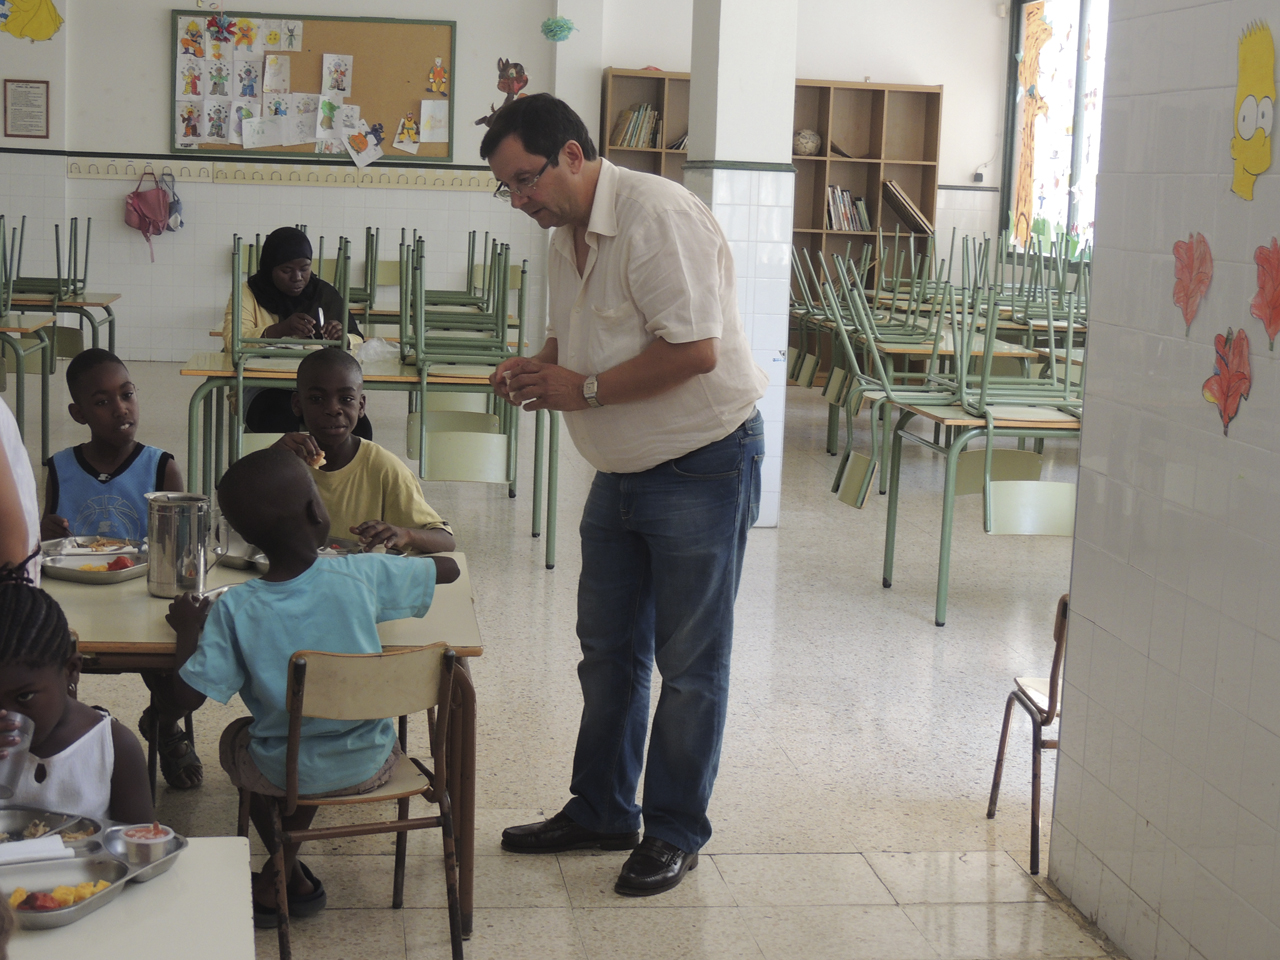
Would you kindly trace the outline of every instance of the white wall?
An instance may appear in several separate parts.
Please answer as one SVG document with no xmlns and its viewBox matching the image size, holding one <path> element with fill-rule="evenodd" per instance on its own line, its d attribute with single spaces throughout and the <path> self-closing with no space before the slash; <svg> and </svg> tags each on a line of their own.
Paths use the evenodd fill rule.
<svg viewBox="0 0 1280 960">
<path fill-rule="evenodd" d="M 1062 724 L 1049 876 L 1135 960 L 1165 957 L 1241 960 L 1275 957 L 1280 949 L 1280 596 L 1275 583 L 1280 564 L 1280 361 L 1249 307 L 1257 288 L 1254 250 L 1276 236 L 1280 213 L 1280 168 L 1259 177 L 1252 203 L 1230 193 L 1237 40 L 1250 20 L 1269 17 L 1276 30 L 1275 4 L 1258 0 L 1188 3 L 1112 0 L 1098 205 L 1094 287 Z M 1247 332 L 1253 388 L 1225 437 L 1217 409 L 1200 394 L 1214 367 L 1214 337 L 1230 328 Z M 1175 242 L 1203 232 L 1214 256 L 1214 280 L 1189 332 L 1173 299 Z"/>
<path fill-rule="evenodd" d="M 47 80 L 50 84 L 50 139 L 9 138 L 4 136 L 0 125 L 0 146 L 27 149 L 59 150 L 64 148 L 66 64 L 69 31 L 65 22 L 61 29 L 48 40 L 38 42 L 17 38 L 6 32 L 0 32 L 0 79 Z M 55 7 L 66 18 L 68 0 L 56 0 Z"/>
</svg>

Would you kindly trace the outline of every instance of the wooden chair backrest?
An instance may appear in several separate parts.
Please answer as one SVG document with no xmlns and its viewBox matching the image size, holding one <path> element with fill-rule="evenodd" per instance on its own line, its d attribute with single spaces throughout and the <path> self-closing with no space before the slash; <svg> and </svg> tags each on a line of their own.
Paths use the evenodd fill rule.
<svg viewBox="0 0 1280 960">
<path fill-rule="evenodd" d="M 290 659 L 290 677 L 301 682 L 290 682 L 288 706 L 292 710 L 296 697 L 301 697 L 301 716 L 339 720 L 368 720 L 404 716 L 432 708 L 439 703 L 444 655 L 449 646 L 443 641 L 423 647 L 390 649 L 380 654 L 342 654 L 319 651 L 298 651 Z"/>
<path fill-rule="evenodd" d="M 1043 723 L 1047 726 L 1055 720 L 1059 709 L 1061 674 L 1064 659 L 1068 628 L 1069 602 L 1069 594 L 1065 594 L 1059 599 L 1055 620 L 1054 630 L 1055 648 L 1049 678 L 1049 695 L 1048 704 Z"/>
</svg>

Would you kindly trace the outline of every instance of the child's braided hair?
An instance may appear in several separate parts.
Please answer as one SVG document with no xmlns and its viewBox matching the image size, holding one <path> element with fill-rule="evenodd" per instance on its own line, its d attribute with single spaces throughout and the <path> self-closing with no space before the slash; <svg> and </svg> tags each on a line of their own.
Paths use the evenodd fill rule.
<svg viewBox="0 0 1280 960">
<path fill-rule="evenodd" d="M 62 664 L 73 655 L 75 647 L 64 613 L 56 602 L 49 594 L 33 585 L 27 574 L 26 564 L 35 554 L 22 563 L 0 565 L 0 663 L 15 662 L 39 666 Z"/>
</svg>

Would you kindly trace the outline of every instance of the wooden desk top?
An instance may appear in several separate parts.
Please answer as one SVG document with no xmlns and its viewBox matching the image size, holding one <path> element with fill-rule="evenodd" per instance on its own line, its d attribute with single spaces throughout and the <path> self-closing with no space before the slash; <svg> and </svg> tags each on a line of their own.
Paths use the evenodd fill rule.
<svg viewBox="0 0 1280 960">
<path fill-rule="evenodd" d="M 189 838 L 189 845 L 169 871 L 148 882 L 128 885 L 117 899 L 72 925 L 46 930 L 16 930 L 8 946 L 10 960 L 50 960 L 54 958 L 151 958 L 180 956 L 185 960 L 254 960 L 255 947 L 250 890 L 250 853 L 248 839 L 239 837 Z"/>
<path fill-rule="evenodd" d="M 53 323 L 57 319 L 52 314 L 50 316 L 38 319 L 32 322 L 27 322 L 20 326 L 0 326 L 0 332 L 24 334 L 33 332 Z"/>
<path fill-rule="evenodd" d="M 175 648 L 174 632 L 164 619 L 171 601 L 148 594 L 146 576 L 112 585 L 83 584 L 43 577 L 41 586 L 60 603 L 70 625 L 80 637 L 79 650 L 82 654 L 137 654 L 172 656 Z M 457 559 L 461 577 L 450 584 L 438 586 L 431 606 L 425 618 L 388 621 L 379 625 L 379 635 L 387 646 L 419 645 L 443 639 L 456 646 L 481 646 L 465 553 L 442 554 Z M 258 577 L 256 570 L 238 570 L 217 565 L 208 575 L 207 589 L 244 582 Z"/>
<path fill-rule="evenodd" d="M 909 356 L 931 356 L 933 351 L 932 342 L 912 343 L 896 343 L 877 341 L 875 345 L 878 351 L 885 354 Z M 1035 351 L 1021 345 L 997 340 L 993 347 L 993 354 L 1000 357 L 1031 358 L 1038 356 Z M 954 339 L 950 330 L 943 330 L 942 341 L 938 351 L 940 356 L 955 356 Z M 974 337 L 974 344 L 970 356 L 984 356 L 985 340 L 979 335 Z"/>
<path fill-rule="evenodd" d="M 203 352 L 195 354 L 179 372 L 185 376 L 224 378 L 236 376 L 230 354 L 218 352 Z M 362 362 L 364 378 L 366 382 L 400 383 L 418 383 L 419 375 L 417 365 L 402 364 L 397 360 Z M 296 369 L 301 357 L 254 357 L 246 365 L 246 377 L 296 381 Z M 428 383 L 488 384 L 488 371 L 482 374 L 477 371 L 477 365 L 456 365 L 459 372 L 446 372 L 453 364 L 432 364 L 428 374 Z"/>
<path fill-rule="evenodd" d="M 83 296 L 58 300 L 59 306 L 78 307 L 106 307 L 121 299 L 122 294 L 116 293 L 88 293 Z M 54 300 L 53 294 L 15 293 L 12 298 L 12 303 L 24 306 L 38 306 L 51 304 Z"/>
<path fill-rule="evenodd" d="M 1000 428 L 1010 428 L 1079 430 L 1080 418 L 1055 408 L 1012 404 L 990 406 L 996 414 L 995 427 Z M 986 419 L 974 417 L 962 409 L 958 403 L 945 406 L 925 406 L 901 405 L 907 410 L 922 418 L 944 426 L 965 428 L 986 426 Z"/>
<path fill-rule="evenodd" d="M 1073 348 L 1070 352 L 1070 362 L 1074 365 L 1083 367 L 1085 352 L 1084 348 Z M 1034 350 L 1039 356 L 1047 359 L 1051 352 L 1049 348 L 1040 347 Z M 1059 362 L 1064 362 L 1067 358 L 1061 348 L 1056 348 L 1052 352 L 1057 358 Z"/>
</svg>

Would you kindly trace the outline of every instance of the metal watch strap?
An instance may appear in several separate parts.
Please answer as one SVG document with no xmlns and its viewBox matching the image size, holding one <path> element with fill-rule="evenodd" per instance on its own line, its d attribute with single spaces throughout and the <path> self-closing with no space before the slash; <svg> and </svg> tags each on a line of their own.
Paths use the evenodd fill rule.
<svg viewBox="0 0 1280 960">
<path fill-rule="evenodd" d="M 594 374 L 585 380 L 583 384 L 583 395 L 590 407 L 594 408 L 598 408 L 602 406 L 596 397 L 597 391 L 597 377 Z"/>
</svg>

